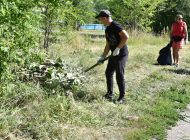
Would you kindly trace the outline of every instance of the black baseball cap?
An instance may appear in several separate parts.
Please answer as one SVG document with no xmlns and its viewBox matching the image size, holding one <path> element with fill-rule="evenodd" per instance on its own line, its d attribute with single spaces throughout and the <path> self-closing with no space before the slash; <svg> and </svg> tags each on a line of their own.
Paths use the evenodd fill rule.
<svg viewBox="0 0 190 140">
<path fill-rule="evenodd" d="M 108 10 L 101 10 L 100 13 L 94 18 L 105 17 L 110 17 L 111 15 L 110 11 Z"/>
</svg>

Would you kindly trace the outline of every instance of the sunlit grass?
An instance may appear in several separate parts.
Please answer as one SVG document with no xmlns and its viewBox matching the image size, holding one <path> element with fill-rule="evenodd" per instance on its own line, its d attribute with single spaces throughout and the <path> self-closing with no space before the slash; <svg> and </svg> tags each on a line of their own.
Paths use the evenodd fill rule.
<svg viewBox="0 0 190 140">
<path fill-rule="evenodd" d="M 129 51 L 129 60 L 127 65 L 125 74 L 126 80 L 126 104 L 122 105 L 115 104 L 107 101 L 102 98 L 106 91 L 105 72 L 106 62 L 90 71 L 84 74 L 89 79 L 85 82 L 83 87 L 74 87 L 69 96 L 65 96 L 65 90 L 59 91 L 52 90 L 48 91 L 36 83 L 25 83 L 18 81 L 7 84 L 0 87 L 0 138 L 5 138 L 12 133 L 12 138 L 25 139 L 69 139 L 67 140 L 80 139 L 86 140 L 93 139 L 103 139 L 107 140 L 114 139 L 121 140 L 125 139 L 130 140 L 153 139 L 164 139 L 168 127 L 175 124 L 179 117 L 179 109 L 184 109 L 186 105 L 190 102 L 190 89 L 189 85 L 190 71 L 189 65 L 190 59 L 188 56 L 190 54 L 189 47 L 184 48 L 181 52 L 183 56 L 181 60 L 181 67 L 177 69 L 171 66 L 163 66 L 155 65 L 159 50 L 166 45 L 168 41 L 168 37 L 159 37 L 144 33 L 131 33 L 128 43 Z M 105 43 L 105 38 L 92 38 L 79 35 L 79 33 L 76 32 L 63 36 L 61 42 L 52 46 L 49 50 L 48 54 L 51 59 L 61 58 L 71 66 L 82 66 L 84 70 L 94 64 L 103 51 Z M 114 78 L 114 88 L 115 98 L 118 98 L 118 89 Z M 129 119 L 129 116 L 138 116 L 137 120 Z"/>
</svg>

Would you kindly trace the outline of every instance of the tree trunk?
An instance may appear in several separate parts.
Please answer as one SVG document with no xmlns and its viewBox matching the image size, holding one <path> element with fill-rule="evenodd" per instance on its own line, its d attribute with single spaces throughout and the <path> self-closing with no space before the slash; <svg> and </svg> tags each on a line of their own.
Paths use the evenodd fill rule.
<svg viewBox="0 0 190 140">
<path fill-rule="evenodd" d="M 44 14 L 45 16 L 45 21 L 44 19 L 45 24 L 44 35 L 44 39 L 43 48 L 47 50 L 49 47 L 49 38 L 51 31 L 51 22 L 52 22 L 50 17 L 48 6 L 47 7 L 46 5 Z"/>
</svg>

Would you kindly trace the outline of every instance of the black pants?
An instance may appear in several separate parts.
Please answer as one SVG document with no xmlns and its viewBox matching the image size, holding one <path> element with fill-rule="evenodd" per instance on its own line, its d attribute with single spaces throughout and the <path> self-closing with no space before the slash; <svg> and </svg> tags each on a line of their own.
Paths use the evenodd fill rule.
<svg viewBox="0 0 190 140">
<path fill-rule="evenodd" d="M 124 76 L 125 70 L 125 65 L 128 59 L 128 51 L 127 54 L 123 56 L 114 56 L 109 59 L 108 62 L 105 74 L 106 76 L 107 86 L 107 90 L 108 94 L 113 94 L 113 75 L 116 70 L 116 79 L 118 86 L 120 94 L 120 96 L 124 96 L 125 94 L 125 80 Z"/>
</svg>

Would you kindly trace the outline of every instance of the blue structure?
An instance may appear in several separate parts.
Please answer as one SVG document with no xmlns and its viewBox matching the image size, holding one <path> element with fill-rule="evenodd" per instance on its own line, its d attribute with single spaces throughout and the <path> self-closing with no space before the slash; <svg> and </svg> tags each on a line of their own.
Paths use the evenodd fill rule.
<svg viewBox="0 0 190 140">
<path fill-rule="evenodd" d="M 82 30 L 105 30 L 105 26 L 102 24 L 84 24 L 86 25 L 81 25 L 80 28 Z"/>
</svg>

